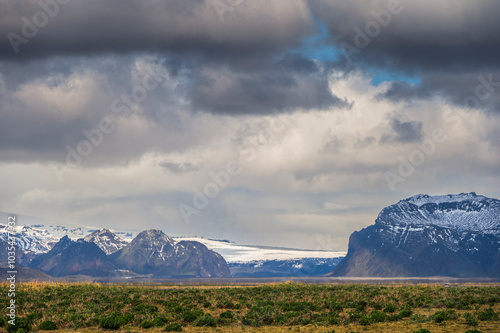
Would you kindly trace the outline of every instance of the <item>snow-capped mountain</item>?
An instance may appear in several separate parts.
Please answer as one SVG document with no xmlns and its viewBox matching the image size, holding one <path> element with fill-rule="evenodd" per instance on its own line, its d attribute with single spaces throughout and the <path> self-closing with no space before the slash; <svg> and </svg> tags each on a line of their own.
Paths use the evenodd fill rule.
<svg viewBox="0 0 500 333">
<path fill-rule="evenodd" d="M 19 225 L 14 227 L 15 232 L 15 236 L 18 248 L 22 249 L 26 254 L 30 253 L 35 254 L 39 254 L 47 252 L 51 249 L 54 244 L 58 242 L 59 239 L 48 233 L 46 230 L 34 228 L 27 226 L 21 226 Z M 8 239 L 8 233 L 11 229 L 6 225 L 0 223 L 0 239 L 7 241 Z"/>
<path fill-rule="evenodd" d="M 122 239 L 108 229 L 102 229 L 100 230 L 95 230 L 92 234 L 88 235 L 83 238 L 85 241 L 94 243 L 102 250 L 108 255 L 113 253 L 119 250 L 128 245 L 128 242 Z"/>
<path fill-rule="evenodd" d="M 58 225 L 51 223 L 36 223 L 29 225 L 36 228 L 47 230 L 51 234 L 59 238 L 67 236 L 73 240 L 84 238 L 101 229 L 96 227 L 90 226 L 64 226 Z M 132 240 L 134 235 L 136 235 L 141 231 L 135 230 L 124 229 L 122 230 L 114 230 L 113 233 L 121 239 L 128 242 Z"/>
<path fill-rule="evenodd" d="M 339 264 L 332 274 L 338 276 L 454 276 L 458 277 L 489 276 L 500 277 L 500 200 L 489 198 L 471 193 L 453 195 L 432 196 L 424 195 L 416 195 L 383 209 L 373 225 L 351 235 L 348 253 L 344 261 Z"/>
<path fill-rule="evenodd" d="M 176 242 L 161 231 L 154 229 L 141 232 L 126 246 L 120 250 L 110 255 L 109 258 L 118 268 L 132 271 L 138 274 L 151 274 L 157 277 L 229 277 L 230 273 L 226 262 L 220 254 L 210 250 L 204 245 L 198 242 L 190 241 L 182 241 Z"/>
<path fill-rule="evenodd" d="M 396 204 L 383 209 L 376 220 L 376 224 L 387 225 L 396 225 L 401 227 L 418 228 L 426 226 L 436 226 L 462 232 L 480 232 L 486 234 L 500 235 L 500 200 L 487 198 L 472 192 L 455 195 L 432 196 L 426 195 L 417 195 L 401 201 Z"/>
</svg>

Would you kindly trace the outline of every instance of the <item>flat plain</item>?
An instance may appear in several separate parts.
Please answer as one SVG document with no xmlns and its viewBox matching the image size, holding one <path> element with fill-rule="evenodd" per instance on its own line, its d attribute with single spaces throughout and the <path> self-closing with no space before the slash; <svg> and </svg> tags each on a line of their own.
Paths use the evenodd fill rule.
<svg viewBox="0 0 500 333">
<path fill-rule="evenodd" d="M 177 285 L 153 284 L 149 285 L 82 283 L 31 283 L 17 284 L 17 309 L 16 328 L 8 324 L 4 315 L 0 323 L 0 330 L 11 332 L 44 331 L 75 332 L 115 331 L 122 332 L 161 332 L 168 331 L 201 332 L 394 332 L 402 333 L 483 332 L 500 332 L 500 286 L 496 284 L 455 284 L 448 288 L 441 284 L 391 284 L 383 285 L 361 284 L 329 284 L 279 283 L 244 285 Z M 0 303 L 8 304 L 8 285 L 3 283 L 0 287 Z"/>
</svg>

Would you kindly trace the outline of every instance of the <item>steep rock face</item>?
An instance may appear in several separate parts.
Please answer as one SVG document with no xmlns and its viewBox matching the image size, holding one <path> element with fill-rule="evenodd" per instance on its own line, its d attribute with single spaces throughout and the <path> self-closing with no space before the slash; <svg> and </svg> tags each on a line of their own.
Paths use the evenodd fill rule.
<svg viewBox="0 0 500 333">
<path fill-rule="evenodd" d="M 112 276 L 115 269 L 114 265 L 109 261 L 106 255 L 96 244 L 87 242 L 82 239 L 73 242 L 69 237 L 65 236 L 48 252 L 33 259 L 30 265 L 31 268 L 39 269 L 49 275 L 59 277 L 69 275 L 86 275 L 100 277 Z"/>
<path fill-rule="evenodd" d="M 131 243 L 122 249 L 110 255 L 110 258 L 116 266 L 123 269 L 127 269 L 139 274 L 152 274 L 158 277 L 178 277 L 182 276 L 191 277 L 223 277 L 230 276 L 229 270 L 226 262 L 220 255 L 210 250 L 200 243 L 182 241 L 177 243 L 172 239 L 159 230 L 147 230 L 142 232 L 133 239 Z"/>
<path fill-rule="evenodd" d="M 471 193 L 465 194 L 438 196 L 418 195 L 404 200 L 383 209 L 373 225 L 352 234 L 349 241 L 349 249 L 346 257 L 330 275 L 336 276 L 356 276 L 363 277 L 370 276 L 389 277 L 424 276 L 483 277 L 500 277 L 500 201 Z"/>
<path fill-rule="evenodd" d="M 108 229 L 95 230 L 92 234 L 85 236 L 84 239 L 87 242 L 95 243 L 96 245 L 108 255 L 118 251 L 119 250 L 128 245 L 128 243 L 119 237 Z"/>
</svg>

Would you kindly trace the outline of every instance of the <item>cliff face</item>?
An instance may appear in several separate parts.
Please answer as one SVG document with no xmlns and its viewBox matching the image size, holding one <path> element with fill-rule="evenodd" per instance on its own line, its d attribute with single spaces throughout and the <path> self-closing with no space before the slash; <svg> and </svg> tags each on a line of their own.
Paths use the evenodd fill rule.
<svg viewBox="0 0 500 333">
<path fill-rule="evenodd" d="M 352 234 L 349 241 L 348 256 L 329 274 L 333 276 L 385 277 L 436 276 L 469 277 L 500 277 L 500 201 L 471 193 L 455 195 L 437 196 L 418 195 L 404 200 L 383 209 L 373 225 Z"/>
</svg>

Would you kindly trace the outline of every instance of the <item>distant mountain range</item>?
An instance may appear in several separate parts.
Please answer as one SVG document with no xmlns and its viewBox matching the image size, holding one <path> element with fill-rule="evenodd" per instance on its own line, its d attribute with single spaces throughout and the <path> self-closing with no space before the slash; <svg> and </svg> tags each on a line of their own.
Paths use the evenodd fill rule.
<svg viewBox="0 0 500 333">
<path fill-rule="evenodd" d="M 84 275 L 96 277 L 126 277 L 130 278 L 140 275 L 161 278 L 190 277 L 229 277 L 230 273 L 226 262 L 219 254 L 206 248 L 203 244 L 196 242 L 175 242 L 161 231 L 152 229 L 141 232 L 129 243 L 125 243 L 110 231 L 103 229 L 95 232 L 83 239 L 72 240 L 67 236 L 62 237 L 49 251 L 34 258 L 28 266 L 40 270 L 52 276 L 59 277 L 70 275 Z"/>
<path fill-rule="evenodd" d="M 468 277 L 500 277 L 500 200 L 488 198 L 472 192 L 455 195 L 434 196 L 416 195 L 383 209 L 373 225 L 352 234 L 350 238 L 347 256 L 333 271 L 330 275 L 335 276 L 366 277 L 412 277 L 435 276 Z"/>
<path fill-rule="evenodd" d="M 217 240 L 200 237 L 170 237 L 159 230 L 112 230 L 81 226 L 59 226 L 54 223 L 21 216 L 16 231 L 19 249 L 17 255 L 18 265 L 32 268 L 30 275 L 37 275 L 36 270 L 58 278 L 72 276 L 78 278 L 87 276 L 113 279 L 197 277 L 301 277 L 314 276 L 353 277 L 428 277 L 437 276 L 460 277 L 487 277 L 500 278 L 500 200 L 488 198 L 472 192 L 455 195 L 432 196 L 426 195 L 416 195 L 382 209 L 374 224 L 350 235 L 348 253 L 322 250 L 306 250 L 237 244 L 227 240 Z M 7 228 L 0 224 L 0 256 L 7 257 Z M 0 218 L 6 221 L 7 213 L 0 213 Z"/>
<path fill-rule="evenodd" d="M 43 271 L 57 277 L 72 275 L 86 275 L 98 277 L 141 278 L 145 276 L 168 277 L 222 277 L 226 276 L 249 277 L 319 276 L 331 271 L 345 256 L 345 252 L 314 250 L 304 250 L 274 247 L 241 245 L 225 240 L 216 240 L 199 237 L 181 237 L 171 238 L 159 231 L 138 232 L 130 231 L 114 232 L 108 229 L 98 229 L 81 226 L 69 227 L 59 226 L 29 217 L 30 226 L 25 225 L 16 227 L 19 250 L 17 255 L 19 264 Z M 0 226 L 0 243 L 7 238 L 6 227 Z M 136 234 L 136 238 L 124 240 L 116 234 L 129 235 Z M 51 235 L 46 229 L 51 230 L 59 235 L 68 234 L 60 238 Z"/>
</svg>

